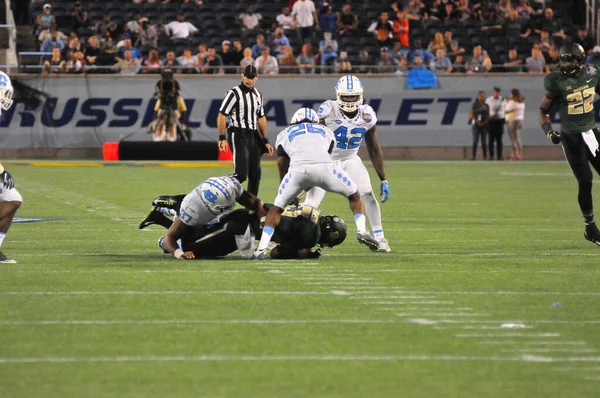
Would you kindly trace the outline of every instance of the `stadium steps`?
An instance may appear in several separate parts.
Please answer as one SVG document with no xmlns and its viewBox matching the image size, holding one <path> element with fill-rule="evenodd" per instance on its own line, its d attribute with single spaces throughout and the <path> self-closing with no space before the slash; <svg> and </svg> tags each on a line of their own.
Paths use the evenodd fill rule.
<svg viewBox="0 0 600 398">
<path fill-rule="evenodd" d="M 33 35 L 33 27 L 26 25 L 22 25 L 17 27 L 17 53 L 22 52 L 34 52 L 39 51 L 39 47 L 36 39 Z M 24 65 L 37 65 L 40 61 L 40 56 L 22 56 L 20 62 Z"/>
</svg>

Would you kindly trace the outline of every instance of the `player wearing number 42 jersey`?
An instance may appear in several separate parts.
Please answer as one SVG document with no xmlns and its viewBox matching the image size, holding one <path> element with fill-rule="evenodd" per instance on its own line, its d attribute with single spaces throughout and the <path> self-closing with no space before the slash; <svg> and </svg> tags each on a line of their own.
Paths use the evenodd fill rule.
<svg viewBox="0 0 600 398">
<path fill-rule="evenodd" d="M 596 125 L 594 108 L 593 104 L 596 93 L 600 93 L 600 66 L 585 64 L 585 51 L 578 43 L 566 44 L 560 51 L 559 58 L 559 69 L 545 76 L 544 83 L 546 93 L 540 107 L 539 120 L 542 127 L 548 138 L 555 144 L 561 144 L 568 162 L 579 185 L 578 200 L 585 222 L 584 238 L 600 246 L 600 232 L 594 220 L 592 193 L 592 181 L 593 177 L 590 163 L 600 175 L 600 154 L 599 150 L 600 132 Z M 549 112 L 554 105 L 558 106 L 561 125 L 560 132 L 554 131 L 552 127 Z"/>
<path fill-rule="evenodd" d="M 320 107 L 318 111 L 320 122 L 332 130 L 337 140 L 331 155 L 333 159 L 340 162 L 342 168 L 358 186 L 359 193 L 363 200 L 365 210 L 373 231 L 373 237 L 378 241 L 378 246 L 370 246 L 372 250 L 380 252 L 391 252 L 390 246 L 384 236 L 380 206 L 373 192 L 369 174 L 358 154 L 359 148 L 364 138 L 367 144 L 368 152 L 374 167 L 381 182 L 380 193 L 383 197 L 382 204 L 389 199 L 390 192 L 384 169 L 382 154 L 375 131 L 377 119 L 374 110 L 368 105 L 363 103 L 363 85 L 357 77 L 350 75 L 341 77 L 335 87 L 337 100 L 325 101 Z M 305 199 L 304 204 L 318 208 L 326 193 L 323 189 L 316 187 L 308 191 Z"/>
</svg>

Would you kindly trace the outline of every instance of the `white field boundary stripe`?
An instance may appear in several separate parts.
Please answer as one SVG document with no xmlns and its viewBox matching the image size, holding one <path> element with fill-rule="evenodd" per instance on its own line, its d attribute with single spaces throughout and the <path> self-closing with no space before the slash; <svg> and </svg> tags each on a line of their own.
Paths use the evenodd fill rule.
<svg viewBox="0 0 600 398">
<path fill-rule="evenodd" d="M 370 296 L 366 296 L 350 297 L 350 299 L 357 300 L 363 300 L 368 301 L 366 300 L 398 299 L 435 299 L 439 297 L 435 296 L 431 296 L 413 295 L 399 295 L 395 294 L 393 295 L 384 295 Z"/>
<path fill-rule="evenodd" d="M 500 326 L 504 323 L 510 323 L 537 324 L 600 324 L 600 320 L 484 320 L 462 321 L 447 319 L 436 319 L 432 320 L 424 320 L 434 322 L 437 324 L 442 324 L 449 327 L 453 324 L 461 328 L 467 326 L 464 324 L 477 324 L 486 325 L 495 324 Z M 418 318 L 416 319 L 409 319 L 408 322 L 420 320 L 423 320 Z"/>
<path fill-rule="evenodd" d="M 452 301 L 422 301 L 406 300 L 401 301 L 384 301 L 368 302 L 364 302 L 364 304 L 369 305 L 400 305 L 398 306 L 407 305 L 411 305 L 415 304 L 428 305 L 451 304 L 455 303 Z"/>
<path fill-rule="evenodd" d="M 587 344 L 583 341 L 551 341 L 480 341 L 476 343 L 483 345 L 547 345 L 568 346 L 579 346 Z"/>
<path fill-rule="evenodd" d="M 395 294 L 412 294 L 419 295 L 417 294 L 434 295 L 505 295 L 549 295 L 558 296 L 562 295 L 579 296 L 577 295 L 586 296 L 600 296 L 600 292 L 535 292 L 503 291 L 455 291 L 457 292 L 449 291 L 410 291 L 399 289 L 395 292 L 391 291 L 386 293 Z M 354 294 L 374 294 L 372 293 L 360 292 Z"/>
<path fill-rule="evenodd" d="M 215 291 L 24 291 L 20 292 L 16 291 L 8 292 L 0 292 L 0 295 L 21 295 L 25 296 L 36 295 L 334 295 L 330 292 L 300 291 L 228 291 L 224 290 L 220 291 Z"/>
<path fill-rule="evenodd" d="M 324 324 L 390 324 L 399 323 L 399 320 L 355 319 L 316 319 L 312 320 L 278 319 L 249 319 L 227 320 L 180 319 L 141 319 L 139 320 L 36 320 L 0 320 L 0 326 L 41 326 L 64 325 L 164 325 L 204 324 L 243 325 L 250 325 L 254 324 L 265 325 Z"/>
<path fill-rule="evenodd" d="M 591 349 L 583 348 L 528 348 L 526 349 L 506 349 L 500 350 L 500 352 L 509 353 L 516 353 L 514 352 L 523 353 L 534 353 L 532 354 L 541 353 L 599 353 L 600 350 Z"/>
<path fill-rule="evenodd" d="M 455 337 L 462 338 L 485 338 L 508 337 L 528 337 L 532 338 L 549 337 L 558 337 L 562 336 L 558 333 L 529 333 L 511 332 L 506 333 L 484 333 L 472 334 L 460 333 L 455 335 Z"/>
<path fill-rule="evenodd" d="M 381 286 L 385 283 L 377 282 L 353 282 L 341 281 L 337 282 L 333 281 L 327 282 L 305 282 L 306 285 L 315 286 L 332 286 L 344 288 L 348 286 Z"/>
<path fill-rule="evenodd" d="M 301 277 L 303 276 L 298 277 L 294 276 L 292 279 L 300 281 L 323 281 L 321 282 L 330 281 L 368 281 L 373 280 L 373 278 L 363 277 L 344 277 L 326 276 L 318 277 L 320 276 L 314 277 Z"/>
<path fill-rule="evenodd" d="M 464 312 L 458 312 L 454 313 L 448 312 L 432 312 L 425 310 L 418 313 L 396 313 L 395 315 L 399 317 L 405 317 L 428 316 L 437 316 L 460 317 L 486 317 L 491 315 L 489 314 L 476 313 Z"/>
<path fill-rule="evenodd" d="M 123 356 L 101 357 L 0 357 L 0 365 L 33 363 L 37 364 L 48 363 L 52 364 L 69 363 L 125 362 L 239 362 L 260 362 L 275 361 L 280 362 L 303 361 L 317 362 L 322 361 L 338 362 L 349 361 L 361 362 L 394 361 L 448 361 L 452 362 L 461 361 L 472 362 L 476 361 L 491 362 L 521 362 L 554 363 L 600 362 L 600 357 L 553 357 L 526 355 L 510 356 L 471 356 L 449 355 L 198 355 L 194 356 L 182 355 L 158 356 Z"/>
</svg>

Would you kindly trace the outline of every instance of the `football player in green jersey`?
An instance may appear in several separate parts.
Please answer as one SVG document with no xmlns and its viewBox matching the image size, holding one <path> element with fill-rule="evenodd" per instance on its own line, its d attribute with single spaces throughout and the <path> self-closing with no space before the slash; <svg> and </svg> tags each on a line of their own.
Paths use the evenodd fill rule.
<svg viewBox="0 0 600 398">
<path fill-rule="evenodd" d="M 545 76 L 544 83 L 546 93 L 541 104 L 539 114 L 539 121 L 547 137 L 555 144 L 561 144 L 568 162 L 579 184 L 578 200 L 585 222 L 584 238 L 600 246 L 600 232 L 594 221 L 592 193 L 592 181 L 593 177 L 590 163 L 600 175 L 600 153 L 598 149 L 600 134 L 595 121 L 594 102 L 595 94 L 600 92 L 600 66 L 585 64 L 585 52 L 581 45 L 574 43 L 568 43 L 560 49 L 558 69 Z M 561 126 L 560 131 L 553 130 L 549 113 L 554 105 L 558 106 Z"/>
</svg>

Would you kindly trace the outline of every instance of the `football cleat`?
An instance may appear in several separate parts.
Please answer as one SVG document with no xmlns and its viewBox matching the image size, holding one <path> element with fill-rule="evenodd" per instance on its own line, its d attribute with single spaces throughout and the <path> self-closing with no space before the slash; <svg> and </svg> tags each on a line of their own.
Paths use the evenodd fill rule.
<svg viewBox="0 0 600 398">
<path fill-rule="evenodd" d="M 254 253 L 254 255 L 249 259 L 254 260 L 265 260 L 266 258 L 266 256 L 267 250 L 259 250 L 257 249 Z"/>
<path fill-rule="evenodd" d="M 357 238 L 358 242 L 367 246 L 372 250 L 375 251 L 379 249 L 379 245 L 378 241 L 373 238 L 368 232 L 357 232 Z"/>
<path fill-rule="evenodd" d="M 590 224 L 592 225 L 587 225 L 584 234 L 585 239 L 600 246 L 600 231 L 596 225 L 597 224 Z"/>
<path fill-rule="evenodd" d="M 157 208 L 153 208 L 147 215 L 144 220 L 140 223 L 139 228 L 139 229 L 143 229 L 149 226 L 154 224 L 163 225 L 165 220 L 169 223 L 169 219 L 160 212 Z"/>
<path fill-rule="evenodd" d="M 7 257 L 1 252 L 0 253 L 0 263 L 3 264 L 13 264 L 18 263 L 15 261 L 17 260 L 11 259 Z"/>
<path fill-rule="evenodd" d="M 152 205 L 155 207 L 163 207 L 171 209 L 176 209 L 183 199 L 184 195 L 168 196 L 164 195 L 166 196 L 160 196 L 156 198 L 152 201 Z"/>
<path fill-rule="evenodd" d="M 383 253 L 387 253 L 391 252 L 391 248 L 390 248 L 388 243 L 386 239 L 380 239 L 382 240 L 378 240 L 379 248 L 378 246 L 377 252 Z"/>
</svg>

